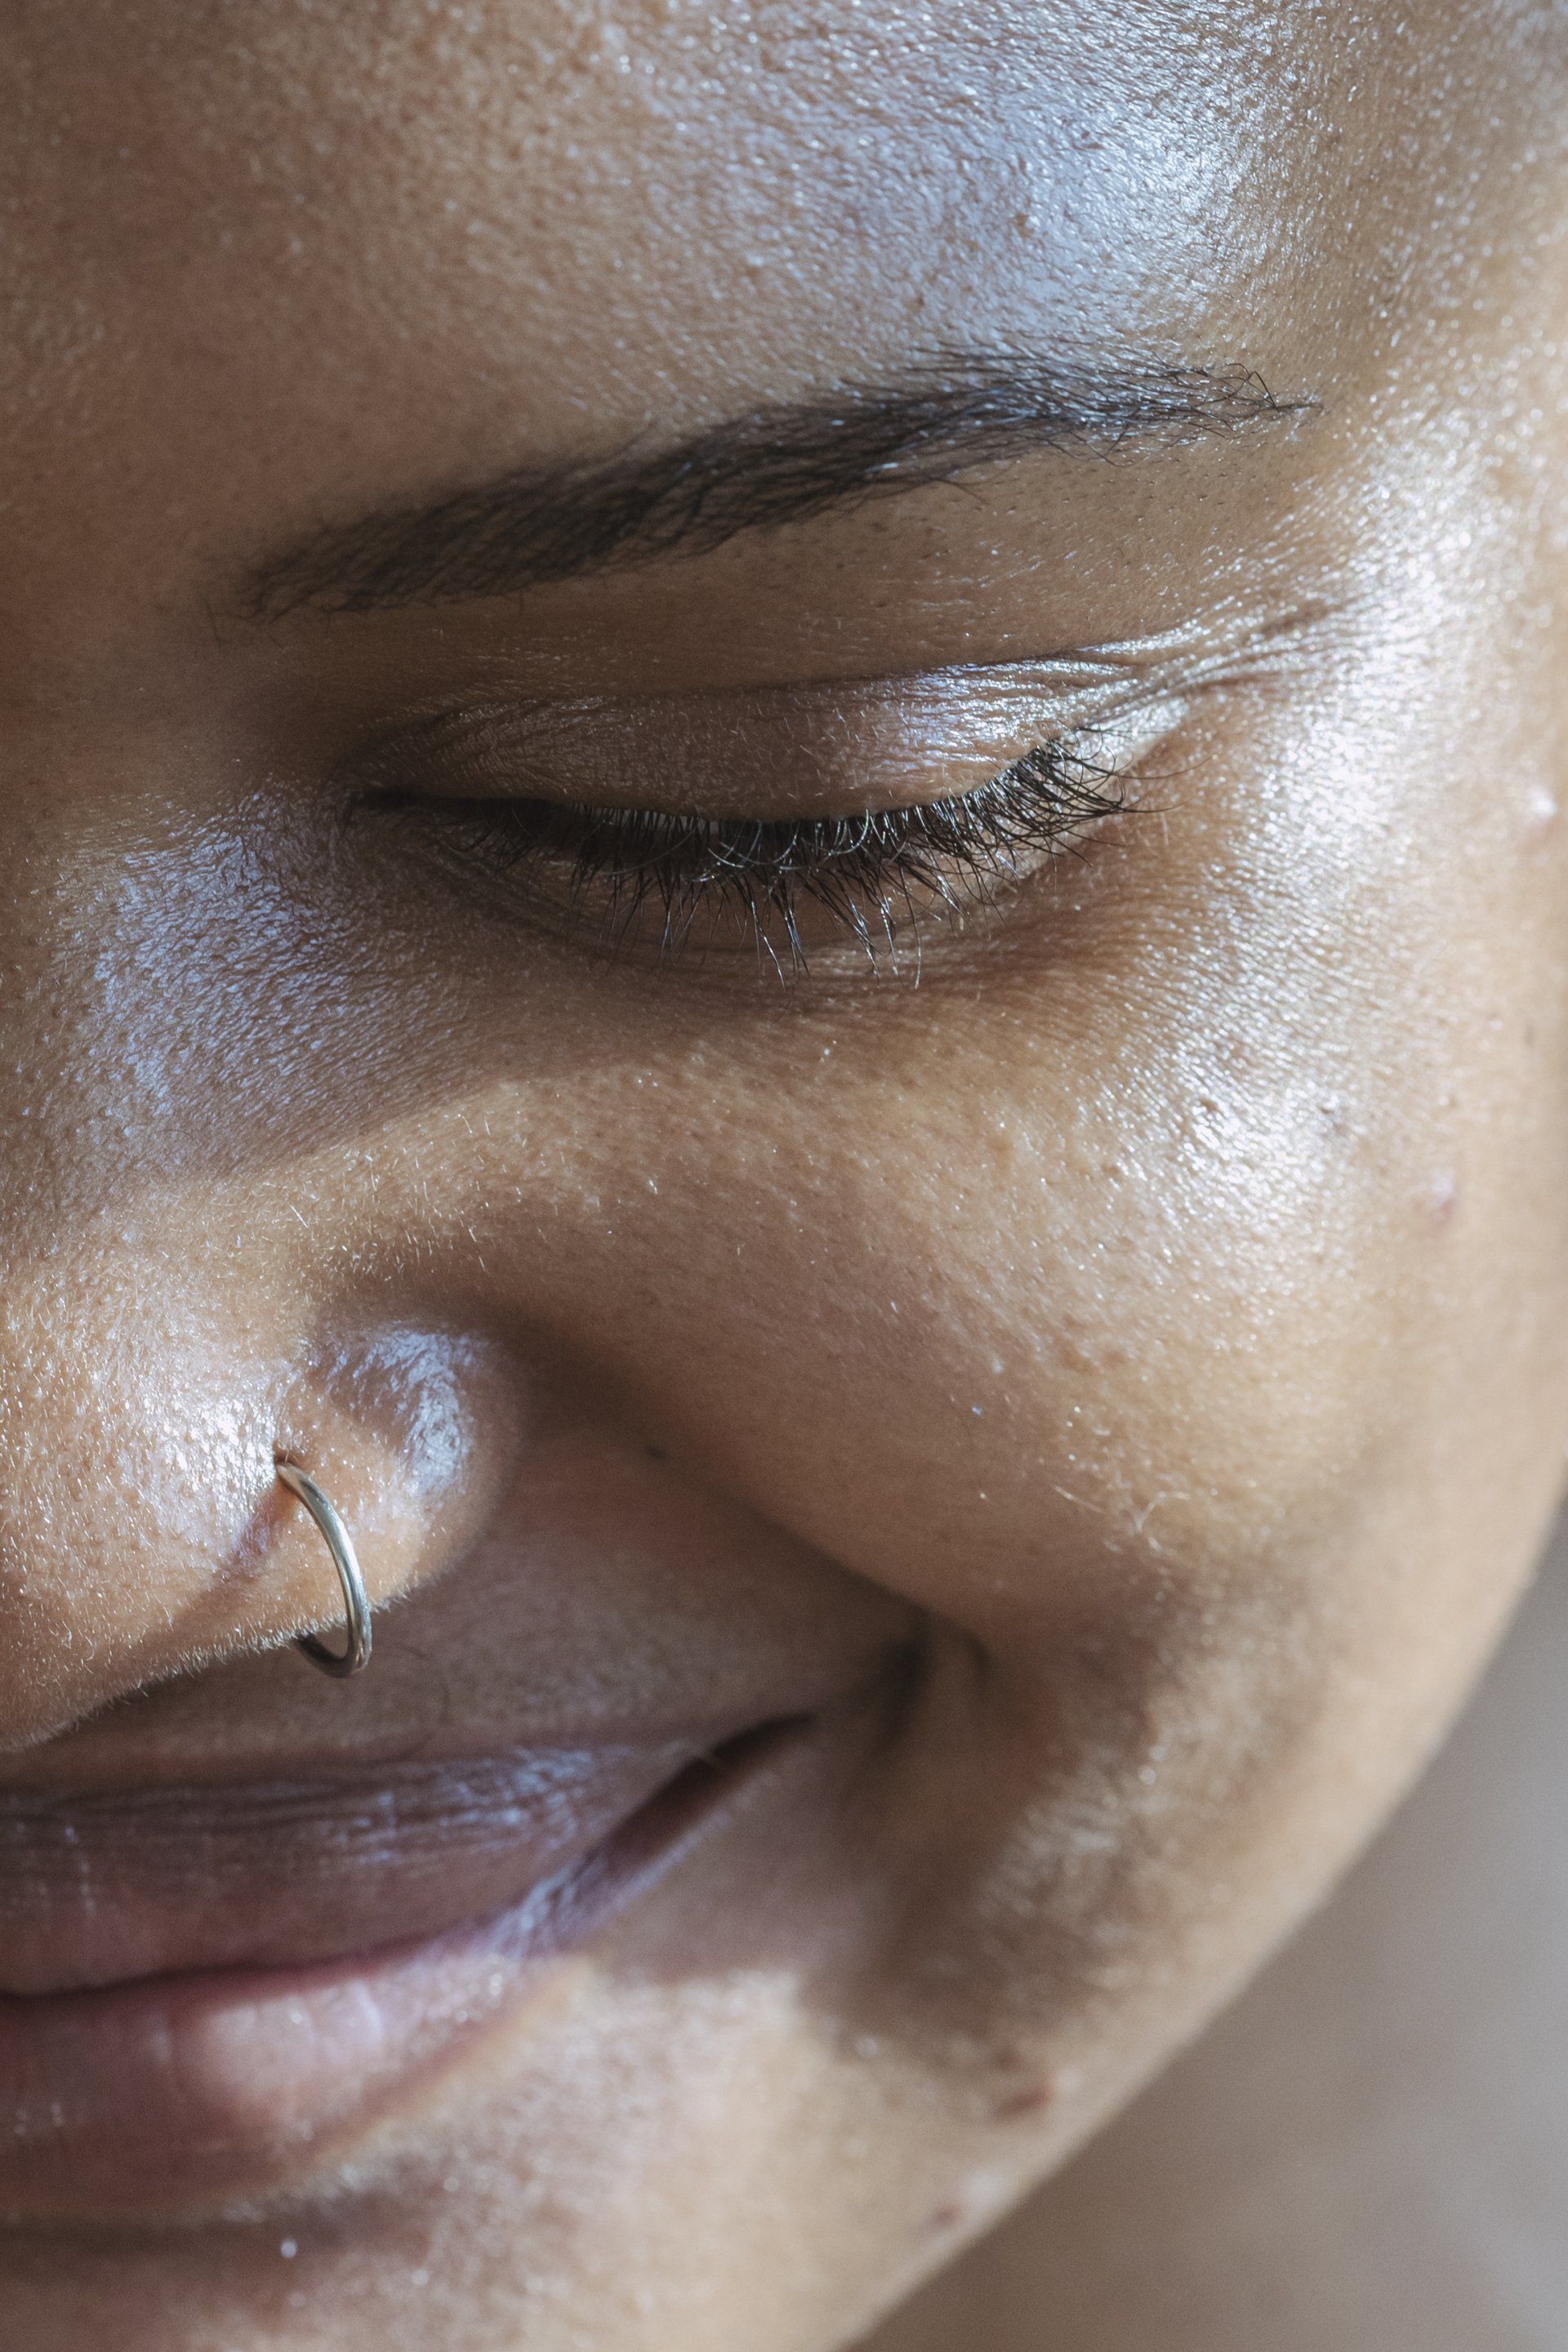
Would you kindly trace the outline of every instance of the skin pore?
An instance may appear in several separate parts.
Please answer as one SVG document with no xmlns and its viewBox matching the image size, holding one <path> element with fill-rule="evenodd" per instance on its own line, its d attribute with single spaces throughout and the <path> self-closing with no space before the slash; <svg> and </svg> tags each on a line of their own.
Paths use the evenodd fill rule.
<svg viewBox="0 0 1568 2352">
<path fill-rule="evenodd" d="M 0 1377 L 0 1885 L 1 2305 L 7 2340 L 53 2352 L 398 2347 L 816 2352 L 849 2341 L 1062 2158 L 1221 2003 L 1329 1884 L 1430 1751 L 1519 1591 L 1558 1493 L 1568 1422 L 1563 950 L 1563 16 L 1505 0 L 1378 5 L 476 5 L 26 0 L 6 13 L 4 672 L 5 1310 Z M 325 1555 L 272 1476 L 279 1451 L 310 1465 L 346 1516 L 384 1612 L 362 1683 L 313 1676 L 289 1637 L 331 1618 Z"/>
</svg>

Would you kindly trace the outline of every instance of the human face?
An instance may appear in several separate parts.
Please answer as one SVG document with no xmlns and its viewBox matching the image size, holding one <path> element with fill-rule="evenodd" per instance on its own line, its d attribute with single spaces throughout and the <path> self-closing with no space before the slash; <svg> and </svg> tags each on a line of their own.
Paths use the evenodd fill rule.
<svg viewBox="0 0 1568 2352">
<path fill-rule="evenodd" d="M 4 1822 L 0 2312 L 26 2347 L 799 2347 L 841 2343 L 1083 2137 L 1256 1963 L 1386 1808 L 1449 1715 L 1528 1568 L 1567 1435 L 1564 1022 L 1562 23 L 1494 0 L 1358 5 L 697 5 L 20 0 L 6 14 L 4 692 Z M 332 1610 L 327 1558 L 273 1475 L 279 1453 L 309 1465 L 348 1518 L 384 1613 L 363 1681 L 316 1677 L 288 1638 Z"/>
</svg>

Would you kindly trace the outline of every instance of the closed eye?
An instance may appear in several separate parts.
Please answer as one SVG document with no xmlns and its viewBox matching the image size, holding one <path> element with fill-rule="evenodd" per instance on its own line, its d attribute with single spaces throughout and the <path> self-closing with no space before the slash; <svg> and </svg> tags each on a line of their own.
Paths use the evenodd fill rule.
<svg viewBox="0 0 1568 2352">
<path fill-rule="evenodd" d="M 665 958 L 750 941 L 777 968 L 802 970 L 825 943 L 854 943 L 874 962 L 913 945 L 932 919 L 961 921 L 967 911 L 991 906 L 1044 860 L 1081 847 L 1090 829 L 1129 809 L 1121 769 L 1097 756 L 1093 730 L 1036 746 L 986 782 L 958 794 L 921 804 L 832 815 L 756 819 L 564 803 L 536 797 L 466 797 L 382 791 L 376 801 L 439 842 L 447 857 L 489 875 L 611 950 L 646 942 Z"/>
</svg>

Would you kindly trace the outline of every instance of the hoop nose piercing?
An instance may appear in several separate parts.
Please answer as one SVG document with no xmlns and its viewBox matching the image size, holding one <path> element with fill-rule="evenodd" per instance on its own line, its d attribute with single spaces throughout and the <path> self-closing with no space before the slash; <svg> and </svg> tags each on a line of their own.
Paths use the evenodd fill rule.
<svg viewBox="0 0 1568 2352">
<path fill-rule="evenodd" d="M 372 1620 L 364 1584 L 350 1534 L 334 1506 L 310 1475 L 291 1463 L 276 1464 L 276 1476 L 300 1500 L 313 1519 L 330 1552 L 342 1591 L 346 1617 L 347 1648 L 335 1653 L 312 1633 L 296 1637 L 297 1647 L 323 1672 L 340 1679 L 362 1671 L 370 1660 L 372 1649 Z"/>
</svg>

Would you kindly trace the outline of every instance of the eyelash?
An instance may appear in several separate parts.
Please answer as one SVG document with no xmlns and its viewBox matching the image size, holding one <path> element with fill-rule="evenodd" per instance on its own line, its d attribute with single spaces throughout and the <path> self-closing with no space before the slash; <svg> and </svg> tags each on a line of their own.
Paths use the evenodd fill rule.
<svg viewBox="0 0 1568 2352">
<path fill-rule="evenodd" d="M 1026 860 L 1071 850 L 1084 827 L 1129 810 L 1119 769 L 1096 762 L 1071 741 L 1060 740 L 1037 746 L 981 786 L 934 803 L 844 816 L 764 820 L 720 818 L 521 798 L 460 799 L 409 793 L 380 794 L 381 805 L 416 815 L 421 830 L 437 829 L 462 862 L 512 881 L 545 865 L 566 867 L 565 890 L 577 910 L 593 889 L 603 887 L 605 944 L 620 945 L 650 908 L 658 919 L 658 947 L 668 957 L 687 948 L 699 918 L 734 919 L 771 960 L 804 969 L 807 955 L 798 929 L 804 905 L 823 908 L 870 957 L 893 947 L 903 925 L 919 933 L 919 899 L 957 917 L 969 906 L 986 907 L 1019 876 Z"/>
</svg>

